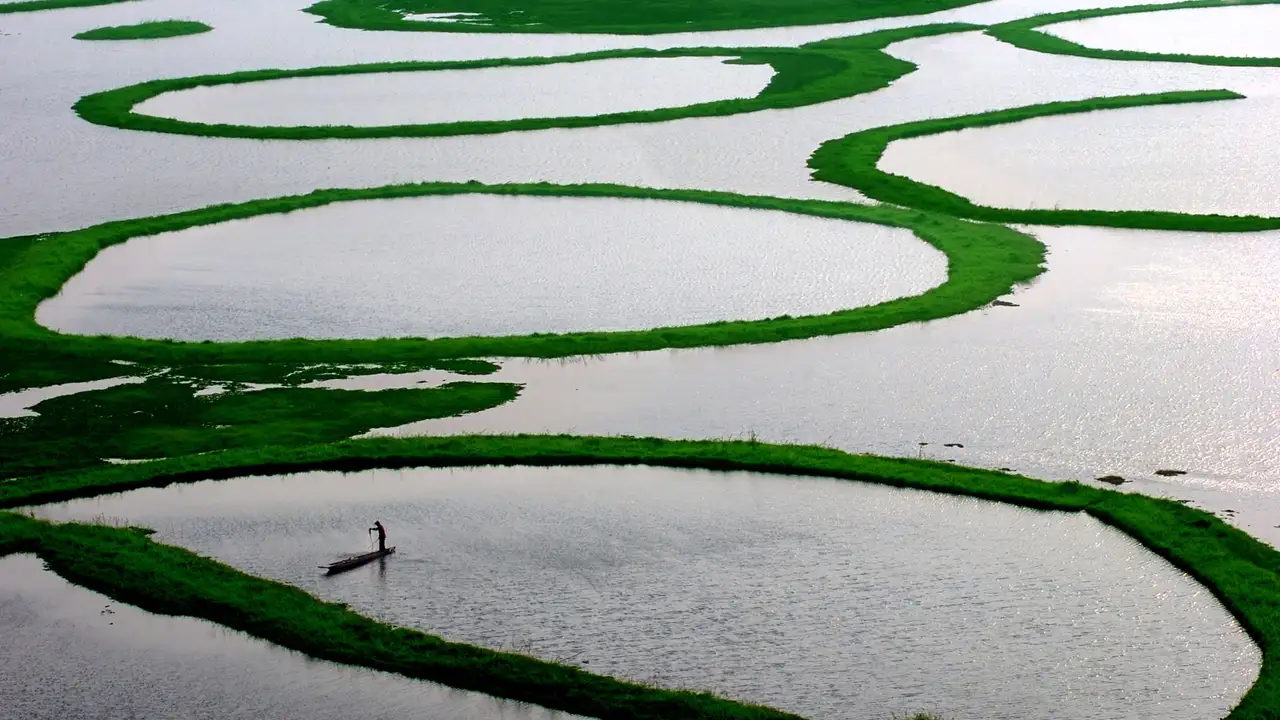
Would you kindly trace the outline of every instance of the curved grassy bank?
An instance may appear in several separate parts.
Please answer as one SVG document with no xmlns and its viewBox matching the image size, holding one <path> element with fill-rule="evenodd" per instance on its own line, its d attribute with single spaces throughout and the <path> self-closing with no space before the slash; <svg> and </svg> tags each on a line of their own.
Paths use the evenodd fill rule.
<svg viewBox="0 0 1280 720">
<path fill-rule="evenodd" d="M 1157 53 L 1090 48 L 1036 29 L 1057 23 L 1120 15 L 1182 9 L 1232 7 L 1248 5 L 1275 4 L 1278 0 L 1191 0 L 1172 4 L 1152 4 L 1100 9 L 1088 9 L 1041 15 L 991 26 L 985 32 L 991 36 L 1022 49 L 1046 53 L 1110 60 L 1174 62 L 1226 66 L 1252 66 L 1261 67 L 1280 66 L 1280 58 L 1205 56 L 1189 54 Z"/>
<path fill-rule="evenodd" d="M 217 206 L 163 216 L 111 222 L 76 231 L 48 235 L 16 252 L 0 270 L 0 376 L 8 364 L 96 361 L 108 358 L 159 366 L 241 363 L 299 363 L 437 362 L 443 359 L 510 356 L 553 357 L 672 348 L 771 342 L 878 329 L 949 316 L 981 307 L 1042 272 L 1044 246 L 1029 236 L 1004 227 L 972 223 L 906 209 L 687 190 L 663 190 L 611 185 L 485 185 L 478 183 L 427 183 L 363 189 L 318 190 L 308 194 Z M 775 210 L 909 229 L 948 256 L 949 270 L 947 282 L 920 295 L 823 315 L 726 322 L 633 331 L 428 339 L 338 340 L 290 340 L 226 343 L 190 343 L 127 338 L 60 335 L 37 324 L 33 318 L 39 302 L 52 296 L 102 249 L 135 237 L 270 213 L 279 213 L 353 200 L 462 194 L 630 198 L 696 202 L 735 207 Z"/>
<path fill-rule="evenodd" d="M 670 0 L 666 2 L 637 3 L 626 0 L 323 0 L 305 9 L 332 25 L 365 30 L 460 32 L 651 34 L 841 23 L 875 18 L 925 14 L 965 6 L 981 0 Z M 452 21 L 426 21 L 404 20 L 403 14 L 461 14 Z"/>
<path fill-rule="evenodd" d="M 304 448 L 237 451 L 0 483 L 0 507 L 88 496 L 131 488 L 257 474 L 415 466 L 636 464 L 830 477 L 974 496 L 1040 509 L 1086 512 L 1126 533 L 1208 586 L 1264 650 L 1259 680 L 1229 717 L 1238 720 L 1260 720 L 1280 717 L 1280 684 L 1277 680 L 1275 648 L 1280 647 L 1280 553 L 1206 513 L 1170 501 L 1092 488 L 1076 483 L 1048 483 L 1017 476 L 926 461 L 855 455 L 825 448 L 741 442 L 552 436 L 472 436 L 449 438 L 375 439 Z M 602 718 L 789 717 L 780 713 L 699 694 L 644 688 L 541 661 L 446 642 L 418 632 L 382 625 L 283 585 L 257 579 L 176 548 L 155 544 L 136 531 L 77 525 L 52 525 L 0 512 L 0 552 L 36 551 L 66 579 L 151 611 L 203 617 L 320 658 L 361 665 Z"/>
<path fill-rule="evenodd" d="M 74 39 L 97 41 L 151 39 L 156 39 L 198 34 L 211 31 L 212 27 L 200 22 L 179 20 L 166 20 L 164 21 L 152 21 L 131 25 L 103 27 L 82 32 L 73 36 Z"/>
<path fill-rule="evenodd" d="M 0 14 L 62 9 L 67 8 L 73 8 L 112 4 L 129 1 L 131 0 L 28 0 L 26 1 L 0 3 Z"/>
<path fill-rule="evenodd" d="M 428 137 L 486 134 L 556 128 L 576 128 L 631 123 L 659 122 L 684 118 L 731 115 L 769 109 L 792 108 L 834 100 L 881 89 L 917 68 L 914 64 L 891 57 L 881 50 L 890 44 L 911 38 L 982 29 L 975 25 L 951 24 L 898 29 L 810 44 L 796 48 L 681 48 L 665 50 L 635 49 L 610 50 L 552 57 L 504 58 L 467 61 L 380 63 L 285 70 L 273 69 L 155 80 L 87 95 L 74 104 L 74 110 L 87 121 L 106 126 L 145 131 L 204 136 L 286 140 Z M 261 126 L 200 123 L 135 113 L 132 108 L 163 93 L 202 87 L 308 77 L 554 65 L 620 58 L 668 58 L 735 55 L 734 64 L 770 64 L 776 72 L 772 80 L 756 97 L 716 101 L 678 107 L 631 111 L 594 116 L 535 118 L 379 126 Z"/>
<path fill-rule="evenodd" d="M 1011 123 L 1034 118 L 1120 108 L 1239 99 L 1244 97 L 1225 89 L 1097 98 L 1080 101 L 1058 102 L 948 118 L 933 119 L 863 130 L 822 144 L 808 160 L 814 179 L 851 187 L 876 200 L 953 216 L 991 222 L 1048 225 L 1087 225 L 1142 229 L 1223 232 L 1261 231 L 1280 228 L 1280 217 L 1189 214 L 1165 211 L 1123 211 L 1060 209 L 1012 209 L 980 205 L 945 189 L 881 170 L 876 166 L 892 141 L 962 130 Z"/>
</svg>

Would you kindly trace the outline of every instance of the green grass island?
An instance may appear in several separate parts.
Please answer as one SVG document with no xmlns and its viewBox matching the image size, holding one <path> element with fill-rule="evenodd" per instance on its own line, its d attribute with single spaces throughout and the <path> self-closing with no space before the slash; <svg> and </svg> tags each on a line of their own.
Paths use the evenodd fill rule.
<svg viewBox="0 0 1280 720">
<path fill-rule="evenodd" d="M 850 454 L 822 447 L 768 444 L 751 441 L 674 441 L 647 437 L 493 436 L 355 440 L 314 446 L 236 450 L 72 473 L 55 473 L 0 483 L 0 507 L 11 508 L 139 488 L 202 480 L 323 470 L 351 472 L 377 468 L 488 466 L 644 465 L 833 478 L 977 497 L 1045 511 L 1083 512 L 1123 532 L 1207 586 L 1264 651 L 1259 679 L 1228 717 L 1232 720 L 1269 720 L 1280 715 L 1280 679 L 1274 655 L 1280 635 L 1280 553 L 1209 514 L 1174 501 L 1090 487 L 1075 482 L 1055 483 L 938 462 Z M 425 633 L 385 625 L 286 585 L 251 576 L 182 549 L 152 542 L 144 529 L 78 524 L 52 524 L 12 512 L 0 512 L 0 554 L 35 553 L 66 580 L 152 612 L 205 618 L 317 658 L 382 670 L 598 718 L 795 718 L 792 714 L 701 693 L 639 685 L 520 655 L 449 642 Z"/>
<path fill-rule="evenodd" d="M 285 140 L 345 139 L 400 137 L 437 137 L 668 121 L 685 118 L 723 116 L 773 109 L 794 108 L 841 99 L 882 89 L 916 69 L 914 64 L 890 56 L 883 50 L 895 42 L 952 33 L 982 30 L 982 26 L 954 23 L 894 29 L 810 43 L 796 48 L 734 48 L 702 47 L 655 50 L 641 48 L 599 51 L 563 56 L 489 59 L 462 61 L 376 63 L 284 70 L 272 69 L 155 80 L 87 95 L 75 103 L 74 111 L 90 123 L 125 129 L 200 136 Z M 298 78 L 370 74 L 542 66 L 625 58 L 718 57 L 733 56 L 732 64 L 772 65 L 775 75 L 757 97 L 714 101 L 679 107 L 613 113 L 602 115 L 378 126 L 263 126 L 203 123 L 136 113 L 134 107 L 164 93 L 196 88 Z"/>
<path fill-rule="evenodd" d="M 185 20 L 156 20 L 130 25 L 102 27 L 74 34 L 74 39 L 90 41 L 109 41 L 158 39 L 198 34 L 212 31 L 212 27 L 200 22 Z"/>
</svg>

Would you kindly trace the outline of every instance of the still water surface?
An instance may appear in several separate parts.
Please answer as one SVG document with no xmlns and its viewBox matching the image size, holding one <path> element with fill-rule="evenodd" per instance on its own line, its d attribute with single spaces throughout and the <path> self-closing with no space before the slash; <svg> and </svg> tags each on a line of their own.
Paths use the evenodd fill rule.
<svg viewBox="0 0 1280 720">
<path fill-rule="evenodd" d="M 1243 6 L 1187 9 L 1131 14 L 1052 24 L 1037 29 L 1090 48 L 1158 53 L 1222 56 L 1280 57 L 1280 7 L 1273 5 Z"/>
<path fill-rule="evenodd" d="M 328 125 L 372 126 L 595 115 L 691 105 L 726 99 L 756 97 L 775 73 L 770 65 L 725 64 L 726 57 L 683 57 L 679 58 L 621 58 L 540 66 L 366 74 L 274 80 L 196 88 L 162 94 L 137 106 L 133 112 L 205 123 L 281 126 Z"/>
<path fill-rule="evenodd" d="M 1275 166 L 1280 159 L 1280 129 L 1274 123 L 1252 121 L 1280 113 L 1280 68 L 1271 89 L 1246 92 L 1248 99 L 1206 103 L 1130 108 L 1047 117 L 891 142 L 879 164 L 880 169 L 953 191 L 980 204 L 999 207 L 1050 209 L 1159 210 L 1208 214 L 1280 216 L 1280 197 L 1276 192 Z"/>
<path fill-rule="evenodd" d="M 438 718 L 444 720 L 571 720 L 574 716 L 391 674 L 319 661 L 203 620 L 152 614 L 73 585 L 44 568 L 43 562 L 30 554 L 0 558 L 0 634 L 5 640 L 0 660 L 0 716 L 33 720 L 149 718 L 183 718 L 191 720 L 257 720 L 263 718 L 307 718 L 319 720 Z"/>
<path fill-rule="evenodd" d="M 820 718 L 886 718 L 928 709 L 953 720 L 1017 718 L 1207 718 L 1223 716 L 1257 675 L 1258 651 L 1207 590 L 1121 534 L 1084 515 L 1038 512 L 977 500 L 838 481 L 636 467 L 490 468 L 259 477 L 144 490 L 39 508 L 53 519 L 121 518 L 158 529 L 158 540 L 183 545 L 254 574 L 285 581 L 384 621 L 422 628 L 458 640 L 575 662 L 593 671 L 672 686 L 706 689 Z M 315 565 L 367 545 L 365 530 L 379 518 L 399 551 L 384 562 L 332 578 L 320 575 Z"/>
<path fill-rule="evenodd" d="M 333 338 L 490 335 L 645 328 L 726 320 L 824 313 L 921 293 L 946 279 L 946 256 L 905 230 L 796 214 L 670 201 L 465 195 L 350 202 L 138 238 L 105 250 L 38 312 L 39 322 L 66 332 L 185 339 L 241 340 L 292 337 Z"/>
</svg>

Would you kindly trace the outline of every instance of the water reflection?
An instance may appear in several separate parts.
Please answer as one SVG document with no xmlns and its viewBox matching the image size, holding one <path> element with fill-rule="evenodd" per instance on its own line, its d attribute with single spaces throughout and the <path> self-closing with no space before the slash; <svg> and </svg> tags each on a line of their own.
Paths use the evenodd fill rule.
<svg viewBox="0 0 1280 720">
<path fill-rule="evenodd" d="M 946 718 L 1206 718 L 1223 716 L 1257 675 L 1257 649 L 1206 590 L 1127 538 L 1084 515 L 1037 512 L 975 500 L 836 481 L 637 467 L 432 469 L 256 478 L 137 491 L 40 509 L 53 518 L 121 517 L 159 530 L 158 539 L 191 548 L 255 574 L 279 579 L 382 620 L 426 629 L 453 639 L 582 664 L 590 670 L 670 686 L 705 689 L 822 718 L 888 718 L 930 708 Z M 316 569 L 317 561 L 358 549 L 373 518 L 382 520 L 398 552 L 383 563 L 328 577 Z"/>
</svg>

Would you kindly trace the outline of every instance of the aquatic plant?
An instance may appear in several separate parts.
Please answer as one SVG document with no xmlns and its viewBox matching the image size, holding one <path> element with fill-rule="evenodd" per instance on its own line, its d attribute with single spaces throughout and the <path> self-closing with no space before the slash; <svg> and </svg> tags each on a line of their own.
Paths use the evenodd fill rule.
<svg viewBox="0 0 1280 720">
<path fill-rule="evenodd" d="M 108 358 L 157 367 L 242 364 L 287 364 L 411 362 L 427 368 L 465 357 L 555 357 L 687 347 L 774 342 L 826 335 L 869 331 L 944 317 L 977 309 L 1041 273 L 1045 247 L 1030 236 L 1001 226 L 981 224 L 900 208 L 691 190 L 667 190 L 608 185 L 424 183 L 370 188 L 317 190 L 307 194 L 215 206 L 167 215 L 110 222 L 88 228 L 29 239 L 0 266 L 0 384 L 11 372 L 25 378 L 41 375 L 31 368 L 65 366 L 79 369 L 68 373 L 82 377 L 99 372 Z M 102 249 L 136 237 L 270 213 L 281 213 L 346 201 L 463 194 L 657 199 L 799 213 L 812 216 L 906 228 L 948 256 L 947 282 L 918 295 L 821 315 L 721 322 L 646 330 L 423 339 L 339 340 L 281 340 L 225 343 L 160 341 L 120 337 L 63 335 L 38 325 L 34 317 L 39 302 L 52 296 Z"/>
<path fill-rule="evenodd" d="M 881 170 L 877 164 L 892 141 L 1057 115 L 1156 105 L 1242 99 L 1241 95 L 1224 89 L 1096 98 L 1079 101 L 1055 102 L 962 116 L 925 120 L 862 130 L 822 144 L 811 156 L 808 163 L 814 179 L 850 187 L 875 200 L 960 217 L 991 222 L 1060 226 L 1086 225 L 1144 229 L 1225 232 L 1260 231 L 1280 228 L 1280 217 L 1215 215 L 1143 210 L 1119 211 L 1076 209 L 1018 209 L 983 206 L 945 189 Z"/>
<path fill-rule="evenodd" d="M 885 17 L 931 13 L 972 4 L 981 0 L 686 0 L 682 2 L 636 3 L 623 0 L 390 0 L 322 0 L 306 9 L 331 25 L 368 30 L 525 33 L 573 33 L 652 34 L 839 23 Z M 420 14 L 449 16 L 440 21 L 406 20 L 403 16 Z"/>
<path fill-rule="evenodd" d="M 1185 9 L 1227 7 L 1268 4 L 1275 4 L 1277 0 L 1192 0 L 1169 4 L 1150 4 L 1098 9 L 1086 9 L 1040 15 L 990 26 L 986 34 L 1022 49 L 1039 52 L 1109 60 L 1175 62 L 1221 66 L 1266 67 L 1280 66 L 1280 58 L 1256 57 L 1235 57 L 1169 53 L 1161 53 L 1091 48 L 1036 29 L 1058 23 L 1129 14 Z"/>
<path fill-rule="evenodd" d="M 289 140 L 339 138 L 432 137 L 499 133 L 554 128 L 576 128 L 631 123 L 659 122 L 683 118 L 732 115 L 770 109 L 791 108 L 835 100 L 880 89 L 914 70 L 917 66 L 882 52 L 888 45 L 905 39 L 981 29 L 981 26 L 955 23 L 895 29 L 812 43 L 796 48 L 732 48 L 620 49 L 550 57 L 504 58 L 462 61 L 378 63 L 283 70 L 273 69 L 155 80 L 87 95 L 75 103 L 74 109 L 84 120 L 105 126 L 144 131 L 205 136 Z M 756 97 L 715 101 L 679 107 L 611 113 L 606 115 L 469 121 L 381 126 L 264 126 L 204 123 L 136 113 L 135 106 L 164 93 L 201 87 L 309 77 L 557 65 L 621 58 L 668 58 L 733 56 L 733 64 L 766 64 L 774 67 L 774 78 Z"/>
<path fill-rule="evenodd" d="M 96 6 L 125 2 L 131 0 L 21 0 L 14 2 L 0 2 L 0 14 L 27 12 Z"/>
<path fill-rule="evenodd" d="M 648 438 L 521 435 L 359 440 L 311 447 L 239 450 L 0 483 L 0 508 L 197 480 L 321 470 L 354 471 L 386 467 L 504 465 L 644 465 L 836 478 L 980 497 L 1037 509 L 1084 512 L 1126 533 L 1211 589 L 1264 651 L 1259 679 L 1229 716 L 1233 720 L 1269 720 L 1280 714 L 1280 679 L 1273 652 L 1280 642 L 1280 553 L 1210 514 L 1173 501 L 1088 487 L 1075 482 L 1053 483 L 945 463 L 850 454 L 828 448 L 735 441 L 676 441 Z M 35 552 L 65 579 L 154 612 L 202 617 L 322 659 L 379 669 L 600 718 L 777 718 L 794 716 L 701 693 L 665 690 L 623 682 L 554 663 L 448 642 L 420 632 L 388 626 L 363 617 L 338 604 L 322 602 L 293 587 L 253 577 L 181 549 L 155 543 L 139 531 L 77 524 L 53 525 L 12 513 L 0 513 L 0 553 Z"/>
<path fill-rule="evenodd" d="M 74 39 L 97 41 L 156 39 L 196 34 L 212 31 L 212 27 L 200 22 L 180 20 L 157 20 L 130 25 L 102 27 L 74 34 Z"/>
</svg>

